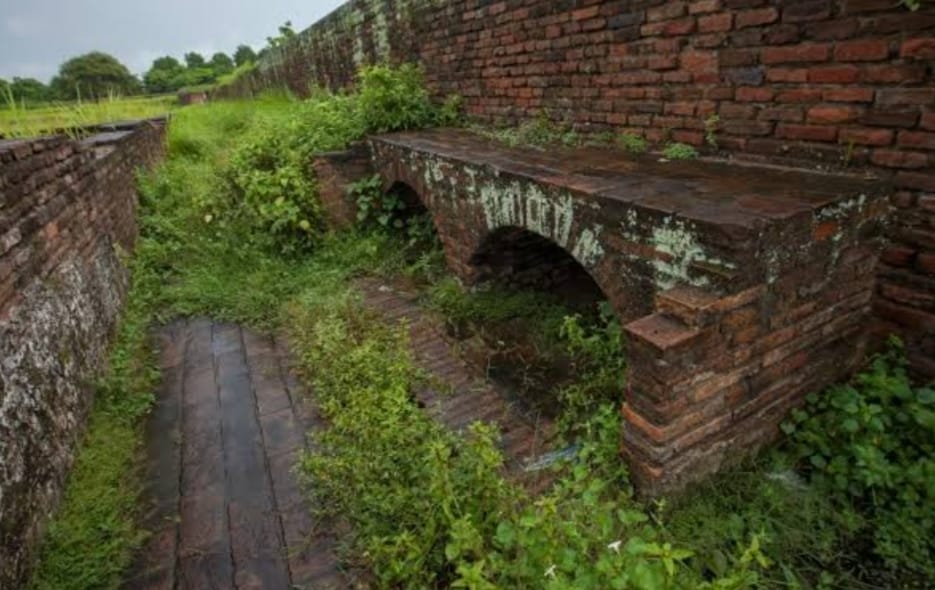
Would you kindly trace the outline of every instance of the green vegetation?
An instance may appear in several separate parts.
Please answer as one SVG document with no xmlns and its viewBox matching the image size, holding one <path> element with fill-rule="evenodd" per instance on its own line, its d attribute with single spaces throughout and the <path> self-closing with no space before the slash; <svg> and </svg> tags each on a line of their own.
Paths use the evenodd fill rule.
<svg viewBox="0 0 935 590">
<path fill-rule="evenodd" d="M 631 133 L 624 133 L 619 136 L 618 141 L 620 147 L 629 152 L 638 154 L 647 152 L 648 146 L 648 142 L 644 137 Z"/>
<path fill-rule="evenodd" d="M 71 100 L 85 98 L 102 98 L 114 95 L 128 95 L 137 94 L 141 90 L 139 80 L 131 74 L 127 68 L 114 57 L 101 52 L 91 52 L 68 60 L 60 66 L 59 73 L 50 84 L 51 91 L 56 98 L 63 100 Z"/>
<path fill-rule="evenodd" d="M 496 129 L 491 129 L 484 127 L 474 127 L 475 131 L 513 147 L 522 146 L 542 149 L 551 145 L 561 145 L 567 147 L 574 147 L 582 144 L 582 137 L 571 126 L 554 122 L 547 112 L 542 112 L 536 118 L 525 120 L 515 127 L 507 127 Z"/>
<path fill-rule="evenodd" d="M 131 120 L 165 115 L 176 108 L 176 97 L 139 97 L 123 98 L 115 95 L 96 102 L 79 101 L 54 104 L 38 108 L 28 108 L 24 105 L 17 103 L 13 95 L 9 93 L 4 97 L 0 97 L 0 101 L 6 100 L 6 108 L 0 108 L 0 137 L 7 138 L 34 137 L 54 132 L 64 132 L 73 136 L 79 135 L 82 128 L 107 122 Z"/>
<path fill-rule="evenodd" d="M 331 235 L 322 224 L 315 179 L 302 164 L 315 151 L 336 149 L 368 132 L 426 126 L 445 120 L 446 111 L 428 100 L 417 69 L 366 69 L 356 95 L 317 94 L 302 103 L 280 94 L 249 103 L 217 103 L 180 110 L 169 132 L 170 158 L 157 172 L 142 179 L 142 235 L 134 262 L 134 290 L 108 386 L 100 399 L 79 464 L 105 468 L 76 470 L 46 546 L 34 587 L 114 587 L 127 556 L 141 536 L 131 524 L 136 487 L 130 458 L 138 440 L 137 422 L 152 388 L 144 326 L 157 317 L 195 313 L 291 332 L 298 357 L 329 425 L 300 466 L 318 510 L 349 524 L 345 559 L 372 571 L 374 587 L 642 589 L 841 588 L 920 586 L 932 577 L 932 390 L 910 386 L 896 351 L 880 357 L 852 383 L 819 396 L 785 428 L 791 434 L 774 453 L 703 483 L 675 502 L 644 503 L 633 497 L 620 455 L 619 391 L 625 369 L 621 329 L 606 305 L 579 316 L 548 295 L 497 289 L 467 291 L 443 273 L 425 214 L 402 194 L 384 196 L 373 179 L 357 184 L 354 195 L 363 206 L 360 229 Z M 363 306 L 351 279 L 362 274 L 409 277 L 423 291 L 425 304 L 445 316 L 458 333 L 523 345 L 563 367 L 561 379 L 543 380 L 543 393 L 558 401 L 562 439 L 575 452 L 555 466 L 556 485 L 536 499 L 502 476 L 495 430 L 478 424 L 463 436 L 441 429 L 413 404 L 411 391 L 426 379 L 408 353 L 405 332 L 385 326 Z M 102 517 L 80 499 L 107 497 L 111 515 Z M 106 417 L 123 425 L 118 439 L 109 435 Z M 529 137 L 558 137 L 541 126 L 529 130 Z M 106 458 L 94 453 L 108 446 Z"/>
<path fill-rule="evenodd" d="M 688 144 L 680 143 L 670 143 L 663 149 L 662 153 L 665 158 L 672 160 L 686 160 L 698 158 L 698 153 L 696 149 Z"/>
</svg>

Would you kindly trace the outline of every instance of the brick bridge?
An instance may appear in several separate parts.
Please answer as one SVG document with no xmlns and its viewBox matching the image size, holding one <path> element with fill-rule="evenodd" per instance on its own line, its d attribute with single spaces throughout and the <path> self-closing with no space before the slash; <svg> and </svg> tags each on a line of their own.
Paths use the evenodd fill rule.
<svg viewBox="0 0 935 590">
<path fill-rule="evenodd" d="M 339 222 L 352 219 L 352 206 L 343 195 L 347 182 L 375 170 L 382 178 L 386 190 L 400 190 L 417 198 L 431 213 L 450 267 L 466 284 L 507 275 L 514 282 L 535 282 L 556 291 L 584 270 L 596 290 L 610 301 L 626 328 L 629 363 L 623 450 L 638 485 L 648 494 L 675 489 L 754 449 L 774 436 L 785 413 L 806 395 L 852 372 L 864 351 L 882 218 L 889 207 L 879 185 L 860 178 L 710 161 L 661 162 L 654 156 L 635 158 L 621 152 L 593 149 L 546 152 L 506 148 L 463 131 L 440 130 L 375 137 L 352 153 L 325 155 L 315 162 L 328 212 Z"/>
</svg>

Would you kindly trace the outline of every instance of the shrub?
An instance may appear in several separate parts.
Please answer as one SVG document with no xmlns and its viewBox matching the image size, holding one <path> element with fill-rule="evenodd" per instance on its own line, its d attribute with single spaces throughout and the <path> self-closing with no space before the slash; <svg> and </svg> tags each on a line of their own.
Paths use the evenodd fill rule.
<svg viewBox="0 0 935 590">
<path fill-rule="evenodd" d="M 851 383 L 834 386 L 822 395 L 810 395 L 806 408 L 792 412 L 793 419 L 783 425 L 783 430 L 790 434 L 793 457 L 799 461 L 814 486 L 830 496 L 842 511 L 852 511 L 855 506 L 866 515 L 867 534 L 872 535 L 875 553 L 892 569 L 906 569 L 931 579 L 935 578 L 935 481 L 935 390 L 929 387 L 913 387 L 908 377 L 901 344 L 894 339 L 886 352 L 875 356 L 867 370 L 857 375 Z"/>
<path fill-rule="evenodd" d="M 439 119 L 438 111 L 431 101 L 425 84 L 422 69 L 409 63 L 396 68 L 384 65 L 365 68 L 359 73 L 359 105 L 363 122 L 368 133 L 382 133 L 435 125 Z"/>
<path fill-rule="evenodd" d="M 663 151 L 664 157 L 673 160 L 683 160 L 694 159 L 698 157 L 698 153 L 696 149 L 688 144 L 680 143 L 669 143 Z"/>
<path fill-rule="evenodd" d="M 638 135 L 630 133 L 626 133 L 619 136 L 618 141 L 619 145 L 625 150 L 629 152 L 638 154 L 647 152 L 648 147 L 648 143 L 646 139 Z"/>
</svg>

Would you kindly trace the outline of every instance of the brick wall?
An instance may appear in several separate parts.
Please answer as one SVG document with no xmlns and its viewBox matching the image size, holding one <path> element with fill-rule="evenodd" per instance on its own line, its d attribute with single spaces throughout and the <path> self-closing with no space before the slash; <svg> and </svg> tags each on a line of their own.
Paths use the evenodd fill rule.
<svg viewBox="0 0 935 590">
<path fill-rule="evenodd" d="M 545 110 L 585 130 L 615 129 L 638 132 L 657 142 L 665 137 L 703 146 L 705 120 L 717 114 L 718 150 L 743 156 L 813 166 L 862 168 L 893 180 L 895 213 L 879 282 L 876 308 L 887 329 L 899 329 L 911 343 L 916 365 L 935 377 L 935 172 L 935 5 L 923 1 L 924 9 L 912 13 L 897 0 L 666 0 L 353 0 L 301 34 L 285 49 L 272 52 L 253 75 L 225 92 L 239 95 L 284 84 L 303 95 L 311 84 L 338 87 L 350 85 L 357 65 L 381 60 L 422 62 L 435 92 L 462 94 L 469 115 L 491 122 L 513 122 Z"/>
<path fill-rule="evenodd" d="M 120 254 L 132 248 L 136 237 L 136 170 L 161 158 L 164 148 L 164 121 L 151 121 L 107 128 L 83 141 L 54 137 L 0 142 L 0 376 L 0 588 L 22 588 L 47 516 L 53 511 L 72 461 L 92 397 L 91 380 L 103 365 L 111 335 L 124 299 L 128 277 Z"/>
</svg>

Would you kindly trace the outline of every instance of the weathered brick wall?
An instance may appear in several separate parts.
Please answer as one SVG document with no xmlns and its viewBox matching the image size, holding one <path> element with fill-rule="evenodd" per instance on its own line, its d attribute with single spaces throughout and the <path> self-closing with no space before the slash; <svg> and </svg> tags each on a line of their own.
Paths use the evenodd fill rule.
<svg viewBox="0 0 935 590">
<path fill-rule="evenodd" d="M 422 62 L 435 92 L 462 94 L 469 114 L 490 122 L 511 122 L 544 111 L 588 130 L 630 130 L 657 141 L 666 138 L 703 146 L 705 120 L 717 114 L 717 149 L 739 155 L 812 165 L 861 167 L 894 180 L 896 212 L 890 232 L 891 244 L 879 275 L 877 310 L 881 318 L 908 337 L 916 365 L 935 376 L 935 203 L 931 194 L 935 191 L 935 5 L 924 0 L 922 10 L 911 12 L 897 0 L 502 0 L 353 0 L 301 34 L 285 49 L 272 52 L 253 75 L 226 92 L 243 94 L 283 84 L 304 95 L 311 84 L 335 87 L 350 85 L 357 65 L 381 60 Z"/>
<path fill-rule="evenodd" d="M 0 142 L 0 414 L 0 588 L 21 588 L 47 517 L 54 509 L 74 455 L 92 397 L 91 379 L 101 370 L 111 336 L 125 296 L 127 277 L 121 254 L 131 248 L 136 238 L 136 170 L 160 159 L 164 150 L 164 121 L 149 121 L 104 131 L 81 142 L 57 137 Z"/>
</svg>

